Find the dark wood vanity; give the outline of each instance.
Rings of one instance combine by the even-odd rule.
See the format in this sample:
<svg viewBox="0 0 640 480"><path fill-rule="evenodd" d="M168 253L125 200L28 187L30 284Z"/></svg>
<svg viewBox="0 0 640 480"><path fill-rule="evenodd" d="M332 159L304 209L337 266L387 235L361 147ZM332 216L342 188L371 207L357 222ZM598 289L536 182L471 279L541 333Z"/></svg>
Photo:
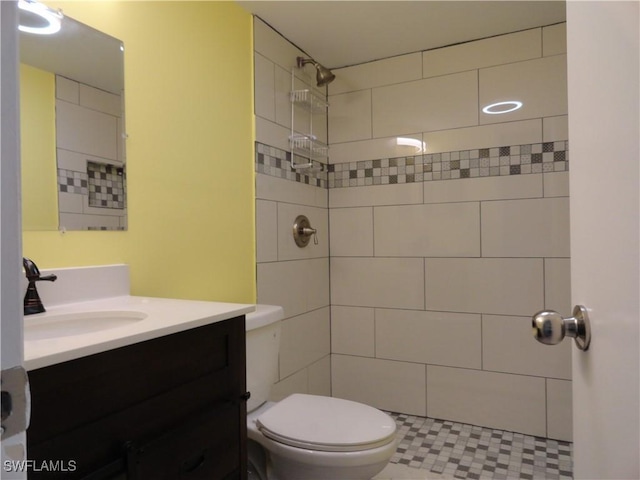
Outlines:
<svg viewBox="0 0 640 480"><path fill-rule="evenodd" d="M107 479L154 480L203 479L211 480L247 479L246 426L245 323L243 316L34 370L28 372L32 397L31 420L27 433L28 458L33 461L28 479L75 479L92 480ZM59 460L57 471L41 470L41 466L53 465Z"/></svg>

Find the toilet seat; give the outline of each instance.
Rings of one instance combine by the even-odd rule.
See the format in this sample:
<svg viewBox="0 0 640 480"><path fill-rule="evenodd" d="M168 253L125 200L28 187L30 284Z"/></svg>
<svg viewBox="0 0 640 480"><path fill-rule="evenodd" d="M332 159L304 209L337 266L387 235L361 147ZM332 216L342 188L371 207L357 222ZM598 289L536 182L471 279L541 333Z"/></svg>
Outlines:
<svg viewBox="0 0 640 480"><path fill-rule="evenodd" d="M267 437L286 445L318 451L337 452L349 452L373 449L389 443L395 438L396 423L390 416L372 407L352 401L329 397L301 394L293 394L278 403L257 418L256 423L260 431Z"/></svg>

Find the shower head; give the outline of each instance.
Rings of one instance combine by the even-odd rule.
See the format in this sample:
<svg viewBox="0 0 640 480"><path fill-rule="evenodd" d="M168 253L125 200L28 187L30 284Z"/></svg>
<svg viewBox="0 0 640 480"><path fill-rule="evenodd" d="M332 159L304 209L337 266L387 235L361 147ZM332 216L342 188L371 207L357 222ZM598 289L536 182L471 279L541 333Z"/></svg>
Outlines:
<svg viewBox="0 0 640 480"><path fill-rule="evenodd" d="M326 85L330 83L335 79L335 75L328 69L312 59L306 59L302 57L297 57L297 66L300 68L307 64L311 64L315 67L317 71L316 76L317 86L320 87Z"/></svg>

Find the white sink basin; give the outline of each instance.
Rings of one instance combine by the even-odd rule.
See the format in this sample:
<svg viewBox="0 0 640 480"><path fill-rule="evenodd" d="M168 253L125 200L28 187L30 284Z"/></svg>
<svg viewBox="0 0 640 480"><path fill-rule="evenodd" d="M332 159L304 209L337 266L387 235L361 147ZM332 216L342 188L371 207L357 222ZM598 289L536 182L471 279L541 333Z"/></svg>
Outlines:
<svg viewBox="0 0 640 480"><path fill-rule="evenodd" d="M93 312L81 312L53 315L41 318L26 318L24 324L24 341L49 339L83 335L130 325L146 318L146 313L135 311L97 311Z"/></svg>

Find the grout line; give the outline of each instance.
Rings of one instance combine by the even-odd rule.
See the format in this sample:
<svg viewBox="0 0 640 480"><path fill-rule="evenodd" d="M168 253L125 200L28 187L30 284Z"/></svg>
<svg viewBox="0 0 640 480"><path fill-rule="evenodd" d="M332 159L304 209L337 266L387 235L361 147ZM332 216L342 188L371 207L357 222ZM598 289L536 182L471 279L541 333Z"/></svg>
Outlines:
<svg viewBox="0 0 640 480"><path fill-rule="evenodd" d="M485 372L484 367L484 331L483 327L484 323L484 314L480 314L480 354L481 352L480 361L480 369Z"/></svg>
<svg viewBox="0 0 640 480"><path fill-rule="evenodd" d="M482 233L482 201L478 201L479 217L479 241L480 253L479 258L484 258L483 255Z"/></svg>

